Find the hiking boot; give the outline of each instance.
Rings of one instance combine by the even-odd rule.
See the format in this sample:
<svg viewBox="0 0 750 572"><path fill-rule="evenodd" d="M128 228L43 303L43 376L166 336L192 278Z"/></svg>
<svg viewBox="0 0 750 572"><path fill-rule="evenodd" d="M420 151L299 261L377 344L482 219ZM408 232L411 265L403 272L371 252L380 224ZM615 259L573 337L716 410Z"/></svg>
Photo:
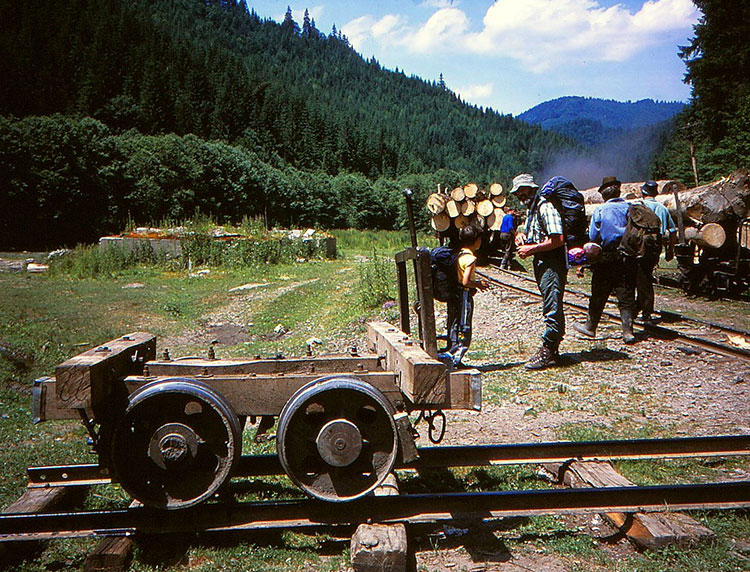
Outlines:
<svg viewBox="0 0 750 572"><path fill-rule="evenodd" d="M572 326L576 331L584 336L591 338L595 338L596 334L596 326L592 324L588 319L585 325L578 322L573 322Z"/></svg>
<svg viewBox="0 0 750 572"><path fill-rule="evenodd" d="M633 320L634 312L631 310L621 310L621 324L623 340L624 343L629 345L634 343L637 341L635 336L633 332Z"/></svg>
<svg viewBox="0 0 750 572"><path fill-rule="evenodd" d="M657 325L660 320L658 317L655 317L650 314L643 314L642 318L642 322L645 324L650 325Z"/></svg>
<svg viewBox="0 0 750 572"><path fill-rule="evenodd" d="M526 370L539 370L556 365L557 365L555 357L556 352L547 347L542 345L537 352L524 366Z"/></svg>

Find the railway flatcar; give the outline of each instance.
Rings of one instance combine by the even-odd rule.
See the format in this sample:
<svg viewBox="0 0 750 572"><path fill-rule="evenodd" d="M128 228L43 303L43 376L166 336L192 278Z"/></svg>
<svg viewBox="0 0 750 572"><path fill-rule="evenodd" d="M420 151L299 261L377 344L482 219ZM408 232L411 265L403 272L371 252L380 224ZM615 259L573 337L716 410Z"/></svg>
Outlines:
<svg viewBox="0 0 750 572"><path fill-rule="evenodd" d="M80 419L87 429L100 474L118 483L135 499L149 507L179 509L194 506L216 495L235 473L242 454L242 431L247 419L263 418L276 420L276 445L279 462L292 481L313 498L340 503L364 496L381 484L397 463L406 464L418 458L414 430L407 415L415 410L430 419L444 409L481 409L481 378L477 370L450 371L436 356L431 298L422 305L422 330L431 341L410 338L408 314L400 329L382 321L367 324L369 351L361 354L354 348L349 354L265 359L217 358L211 349L205 357L172 358L165 349L157 360L156 337L146 332L131 333L84 352L57 366L54 375L34 381L33 408L35 422L59 419ZM429 273L429 254L411 249L401 259L420 258L419 268ZM427 278L418 280L421 287L430 287ZM401 306L409 313L408 301Z"/></svg>

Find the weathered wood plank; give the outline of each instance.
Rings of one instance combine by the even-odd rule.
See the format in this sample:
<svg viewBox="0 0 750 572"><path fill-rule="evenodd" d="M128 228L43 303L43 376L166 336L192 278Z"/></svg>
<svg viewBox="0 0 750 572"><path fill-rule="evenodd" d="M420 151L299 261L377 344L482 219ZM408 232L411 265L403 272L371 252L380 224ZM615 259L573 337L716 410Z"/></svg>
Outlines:
<svg viewBox="0 0 750 572"><path fill-rule="evenodd" d="M241 375L225 375L195 376L195 379L208 385L228 399L237 415L278 415L283 407L295 391L307 384L321 377L320 373L295 374L259 375L255 376ZM360 372L356 374L358 378L380 389L395 406L403 399L396 383L396 375L392 372L377 371L373 372ZM145 383L159 379L154 377L131 376L124 380L129 394Z"/></svg>
<svg viewBox="0 0 750 572"><path fill-rule="evenodd" d="M69 503L72 503L74 499L78 500L86 490L86 487L51 487L49 488L32 488L26 489L22 495L13 503L3 510L3 513L26 513L30 514L50 511L56 507Z"/></svg>
<svg viewBox="0 0 750 572"><path fill-rule="evenodd" d="M52 420L73 419L80 419L76 409L61 408L56 397L56 381L54 377L46 376L35 380L33 390L33 419L34 423Z"/></svg>
<svg viewBox="0 0 750 572"><path fill-rule="evenodd" d="M617 528L628 527L625 532L629 540L642 549L654 549L673 544L682 545L689 545L715 536L713 532L685 514L664 512L666 513L635 513L629 520L629 515L621 513L605 513L604 517ZM608 462L575 461L566 466L558 464L545 465L546 469L556 475L563 469L563 483L575 488L590 487L613 487L634 486L634 484L616 471Z"/></svg>
<svg viewBox="0 0 750 572"><path fill-rule="evenodd" d="M143 332L135 332L111 341L73 357L57 366L55 371L57 400L59 408L76 409L85 408L90 409L109 397L109 383L116 379L140 372L144 361L154 359L156 352L156 337L151 334Z"/></svg>
<svg viewBox="0 0 750 572"><path fill-rule="evenodd" d="M84 572L121 572L128 569L131 558L132 560L133 541L130 537L122 536L117 537L109 537L102 540L93 552L86 557L83 567Z"/></svg>
<svg viewBox="0 0 750 572"><path fill-rule="evenodd" d="M436 329L432 283L431 262L430 250L421 247L418 251L417 261L415 268L417 287L420 293L419 301L420 318L422 345L426 353L433 358L437 358L438 351L437 346Z"/></svg>
<svg viewBox="0 0 750 572"><path fill-rule="evenodd" d="M368 338L377 353L385 356L385 368L399 374L399 385L402 391L414 405L437 406L444 407L449 405L448 375L445 365L428 355L419 345L398 329L385 322L367 322Z"/></svg>
<svg viewBox="0 0 750 572"><path fill-rule="evenodd" d="M449 397L445 409L472 409L477 411L481 411L482 395L482 390L481 373L475 369L468 369L464 370L453 371L449 373Z"/></svg>
<svg viewBox="0 0 750 572"><path fill-rule="evenodd" d="M150 375L159 376L190 375L200 375L206 372L216 375L229 375L256 374L260 375L298 372L323 374L336 373L359 373L365 371L383 371L378 356L374 354L352 356L347 354L297 358L271 359L243 359L239 358L225 359L217 359L191 358L167 361L163 360L150 361L147 365Z"/></svg>

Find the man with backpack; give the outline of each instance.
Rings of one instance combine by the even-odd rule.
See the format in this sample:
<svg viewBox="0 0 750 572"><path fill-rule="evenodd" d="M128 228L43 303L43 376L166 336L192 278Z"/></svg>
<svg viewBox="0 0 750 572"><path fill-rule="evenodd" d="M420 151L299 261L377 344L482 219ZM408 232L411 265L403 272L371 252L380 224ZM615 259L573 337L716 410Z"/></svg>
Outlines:
<svg viewBox="0 0 750 572"><path fill-rule="evenodd" d="M667 208L655 200L658 193L658 185L654 180L648 180L641 187L643 202L659 219L659 237L658 244L648 248L643 257L638 260L638 266L636 282L637 293L636 300L637 309L641 311L644 322L653 323L654 301L653 275L654 269L658 264L663 243L666 247L665 258L669 262L674 256L674 247L676 240L676 226Z"/></svg>
<svg viewBox="0 0 750 572"><path fill-rule="evenodd" d="M621 317L623 342L630 345L636 341L632 327L636 307L635 290L637 263L635 256L621 250L621 243L628 224L629 205L620 196L621 182L615 177L604 177L599 190L605 202L594 211L589 228L589 239L601 245L602 251L596 263L591 265L592 276L590 297L587 320L585 325L574 321L573 326L580 334L593 339L607 301L613 290L617 298Z"/></svg>
<svg viewBox="0 0 750 572"><path fill-rule="evenodd" d="M522 260L533 255L534 276L543 299L543 312L546 329L542 337L542 345L534 356L525 364L525 368L531 370L540 370L557 364L559 359L558 349L565 332L565 320L563 306L563 298L567 275L567 264L565 252L565 242L562 216L556 207L538 192L539 188L530 174L521 174L514 178L510 193L518 198L528 209L525 230L516 234L517 253Z"/></svg>

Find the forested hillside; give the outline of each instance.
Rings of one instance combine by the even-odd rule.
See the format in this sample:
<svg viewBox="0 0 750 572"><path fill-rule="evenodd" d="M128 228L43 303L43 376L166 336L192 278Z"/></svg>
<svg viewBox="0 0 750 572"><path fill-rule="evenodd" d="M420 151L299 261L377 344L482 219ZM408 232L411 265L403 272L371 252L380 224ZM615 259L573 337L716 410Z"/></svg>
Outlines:
<svg viewBox="0 0 750 572"><path fill-rule="evenodd" d="M693 181L690 153L691 143L694 145L699 181L707 182L726 175L737 168L750 168L750 4L745 0L692 0L702 13L700 21L694 28L694 36L688 45L682 48L680 54L687 66L686 81L692 86L692 96L689 106L678 118L675 134L664 151L656 160L655 176L680 178L686 181Z"/></svg>
<svg viewBox="0 0 750 572"><path fill-rule="evenodd" d="M443 85L383 69L375 60L364 61L338 32L323 34L307 16L300 25L289 14L282 24L263 20L235 0L83 0L15 2L0 0L0 116L0 197L6 209L26 212L32 229L39 228L36 212L45 211L43 243L91 240L101 229L115 230L128 214L139 222L183 215L193 207L220 217L267 216L269 224L295 221L322 225L389 226L400 223L398 189L408 176L422 194L440 182L447 184L474 179L481 183L498 180L506 183L520 170L539 171L551 155L572 145L568 139L486 109L465 104ZM18 243L13 223L0 220L0 245ZM85 220L73 227L65 211L76 211L78 202L92 205ZM382 218L359 214L352 205L385 213ZM225 164L216 177L219 156ZM348 175L351 184L338 183Z"/></svg>
<svg viewBox="0 0 750 572"><path fill-rule="evenodd" d="M608 139L621 135L627 131L662 124L680 112L686 106L680 102L659 102L648 99L632 102L624 102L592 98L571 96L558 98L538 105L519 115L518 118L568 136L585 145L592 147L600 145Z"/></svg>

